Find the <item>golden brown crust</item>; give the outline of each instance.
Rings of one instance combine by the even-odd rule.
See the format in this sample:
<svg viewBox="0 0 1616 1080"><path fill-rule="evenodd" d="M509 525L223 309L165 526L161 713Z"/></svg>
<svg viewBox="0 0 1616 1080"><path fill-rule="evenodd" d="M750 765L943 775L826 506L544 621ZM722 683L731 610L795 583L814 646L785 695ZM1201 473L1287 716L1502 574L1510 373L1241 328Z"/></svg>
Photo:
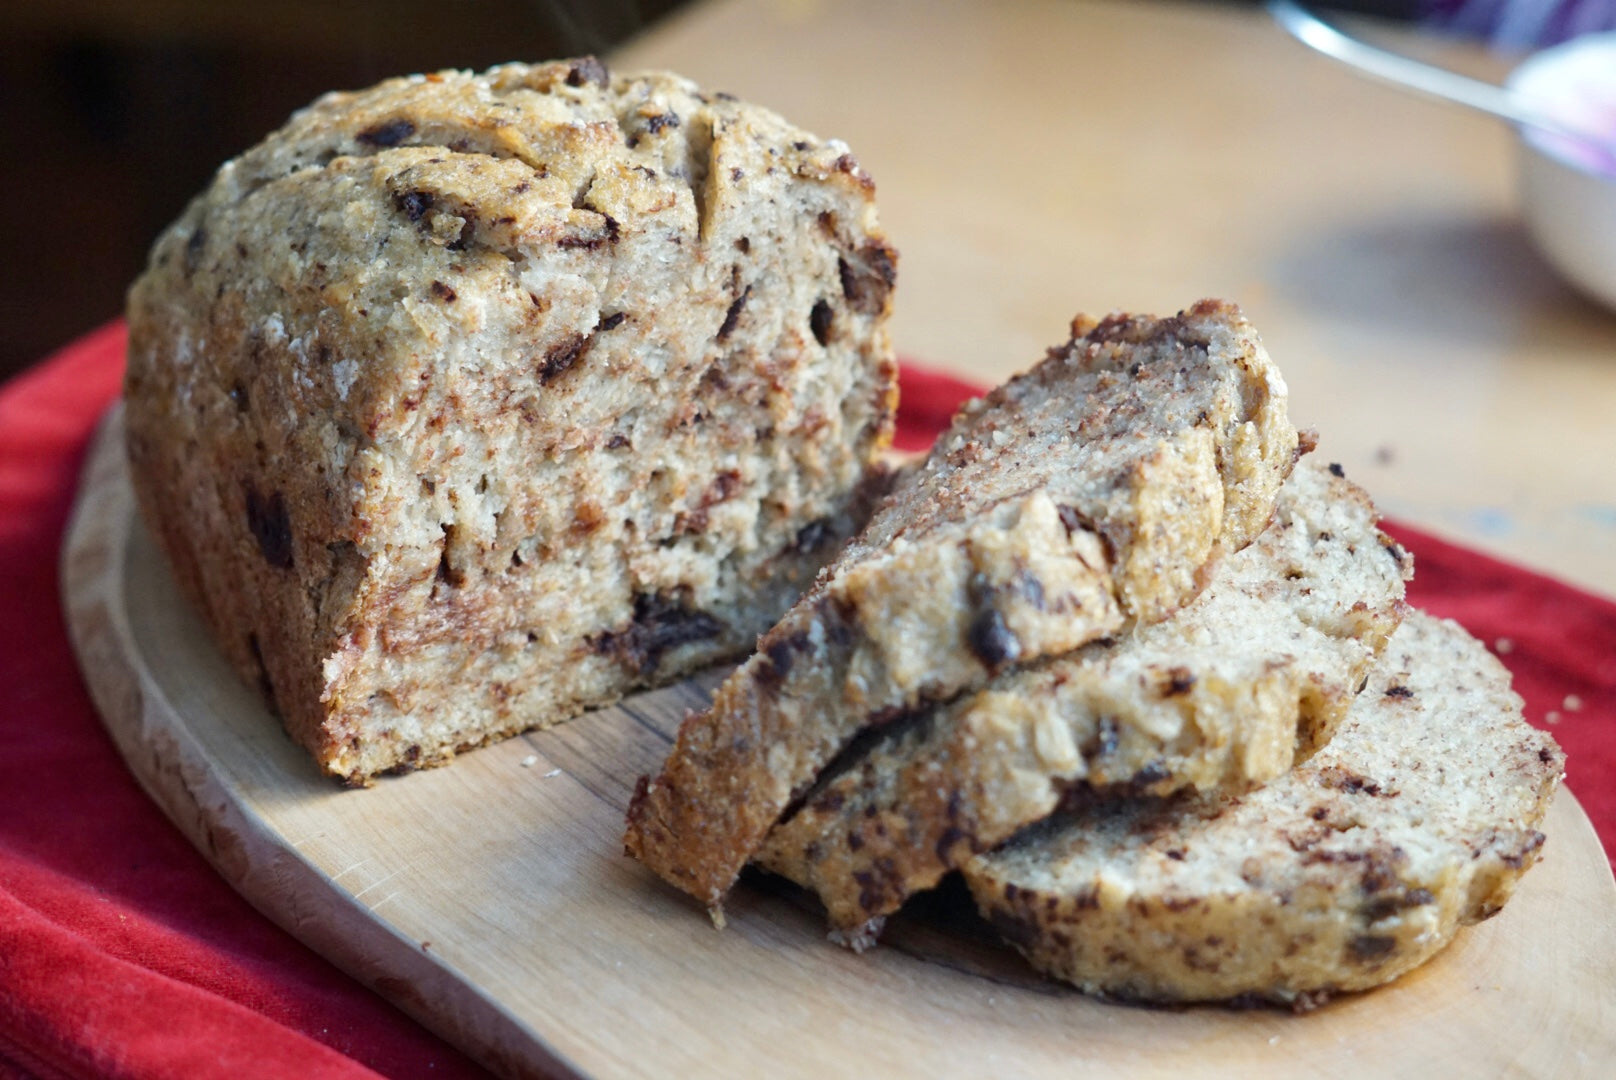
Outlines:
<svg viewBox="0 0 1616 1080"><path fill-rule="evenodd" d="M1435 955L1464 926L1496 914L1543 846L1542 822L1565 762L1552 737L1526 726L1502 665L1457 626L1415 612L1404 622L1334 741L1307 763L1248 796L1140 800L1097 806L1038 825L1003 849L967 862L965 874L983 914L1038 967L1094 993L1163 1001L1257 998L1305 1007L1335 992L1365 989L1391 980Z"/></svg>
<svg viewBox="0 0 1616 1080"><path fill-rule="evenodd" d="M1302 461L1279 496L1273 523L1252 545L1223 559L1206 591L1174 618L993 679L986 687L911 718L869 746L834 779L822 779L800 810L773 828L756 862L815 891L824 902L836 936L857 947L872 943L881 919L974 854L997 847L1016 831L1052 813L1063 798L1083 788L1109 795L1165 795L1188 785L1202 791L1239 791L1272 779L1328 741L1400 618L1408 559L1376 526L1377 516L1366 494L1320 462Z"/></svg>
<svg viewBox="0 0 1616 1080"><path fill-rule="evenodd" d="M1248 323L1232 305L1207 301L1172 319L1114 316L1057 350L1038 366L963 409L922 465L902 479L867 527L820 577L813 591L760 640L758 653L721 687L709 712L687 718L661 775L642 784L630 809L626 848L672 884L715 906L782 811L854 734L928 701L945 700L997 673L1169 615L1204 588L1208 566L1224 551L1242 548L1268 523L1278 488L1293 464L1298 439L1285 414L1285 387Z"/></svg>
<svg viewBox="0 0 1616 1080"><path fill-rule="evenodd" d="M177 573L235 667L272 697L292 734L330 771L360 782L379 771L435 763L472 744L558 719L750 646L860 521L853 498L890 438L896 375L885 327L896 257L876 226L869 180L840 143L823 141L762 110L665 74L615 76L584 60L395 79L358 93L328 95L232 163L159 241L130 297L129 452L140 505Z"/></svg>

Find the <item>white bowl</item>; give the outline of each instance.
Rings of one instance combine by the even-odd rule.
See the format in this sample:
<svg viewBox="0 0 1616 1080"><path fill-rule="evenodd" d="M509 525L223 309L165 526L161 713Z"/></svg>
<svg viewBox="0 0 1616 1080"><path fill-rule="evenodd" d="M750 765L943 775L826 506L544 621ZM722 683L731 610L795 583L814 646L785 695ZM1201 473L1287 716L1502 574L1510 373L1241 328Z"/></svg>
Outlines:
<svg viewBox="0 0 1616 1080"><path fill-rule="evenodd" d="M1616 308L1616 151L1605 153L1594 147L1531 128L1521 128L1519 159L1522 209L1530 234L1546 258L1574 285L1610 307ZM1602 133L1616 147L1616 32L1585 36L1536 54L1513 71L1507 83L1518 95L1577 129Z"/></svg>

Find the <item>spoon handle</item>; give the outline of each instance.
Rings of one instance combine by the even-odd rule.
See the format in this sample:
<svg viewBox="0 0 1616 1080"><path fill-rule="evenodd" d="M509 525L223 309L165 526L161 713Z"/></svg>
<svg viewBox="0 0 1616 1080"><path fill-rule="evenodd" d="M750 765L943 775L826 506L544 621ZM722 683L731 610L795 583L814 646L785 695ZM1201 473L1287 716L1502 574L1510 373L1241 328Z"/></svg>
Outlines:
<svg viewBox="0 0 1616 1080"><path fill-rule="evenodd" d="M1291 0L1268 0L1267 9L1276 22L1294 38L1317 51L1372 76L1527 126L1581 140L1587 138L1526 105L1506 88L1468 77L1373 46L1342 33Z"/></svg>

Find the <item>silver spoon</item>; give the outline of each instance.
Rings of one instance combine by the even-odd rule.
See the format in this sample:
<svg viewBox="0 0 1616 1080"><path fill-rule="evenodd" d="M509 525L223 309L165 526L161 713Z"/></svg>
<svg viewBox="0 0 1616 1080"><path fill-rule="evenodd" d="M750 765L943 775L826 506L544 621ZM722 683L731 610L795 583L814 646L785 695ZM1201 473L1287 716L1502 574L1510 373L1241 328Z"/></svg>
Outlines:
<svg viewBox="0 0 1616 1080"><path fill-rule="evenodd" d="M1337 30L1291 0L1268 0L1267 9L1276 22L1297 40L1323 54L1380 79L1582 144L1605 155L1616 155L1616 146L1608 138L1572 127L1556 117L1545 112L1507 88L1478 80L1367 44Z"/></svg>

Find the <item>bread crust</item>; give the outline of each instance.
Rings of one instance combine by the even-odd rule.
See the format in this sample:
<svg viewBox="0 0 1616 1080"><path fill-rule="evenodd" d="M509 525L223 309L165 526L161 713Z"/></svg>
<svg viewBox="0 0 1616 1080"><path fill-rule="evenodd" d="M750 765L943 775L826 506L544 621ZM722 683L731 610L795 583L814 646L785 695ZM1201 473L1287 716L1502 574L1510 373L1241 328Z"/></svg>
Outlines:
<svg viewBox="0 0 1616 1080"><path fill-rule="evenodd" d="M1378 517L1367 495L1332 467L1309 457L1300 463L1279 495L1273 523L1252 545L1223 559L1204 594L1171 619L996 678L984 688L895 725L828 782L823 777L800 810L773 828L756 862L816 892L825 904L835 938L860 948L873 943L883 918L975 854L996 848L1020 829L1049 815L1069 795L1166 795L1183 787L1232 793L1274 779L1328 741L1403 614L1404 581L1413 570L1405 551L1375 527Z"/></svg>
<svg viewBox="0 0 1616 1080"><path fill-rule="evenodd" d="M129 299L128 442L134 485L147 521L220 647L328 771L351 780L444 761L462 748L560 719L749 647L868 514L859 497L877 478L895 407L895 368L885 327L897 258L876 225L872 183L843 145L799 130L771 113L664 73L613 76L588 59L409 77L323 98L222 170L157 244Z"/></svg>
<svg viewBox="0 0 1616 1080"><path fill-rule="evenodd" d="M1250 542L1269 521L1277 491L1297 457L1298 438L1285 413L1286 388L1245 317L1231 304L1205 300L1174 318L1126 316L1074 321L1073 338L1034 368L963 408L920 467L903 477L864 530L820 576L813 590L759 641L758 652L720 688L709 711L688 716L660 776L643 780L630 807L625 848L672 884L715 907L786 807L857 732L987 682L995 673L1169 616L1201 591L1217 558Z"/></svg>
<svg viewBox="0 0 1616 1080"><path fill-rule="evenodd" d="M1456 624L1415 612L1404 621L1335 739L1307 763L1247 796L1124 801L1051 818L1000 850L966 862L964 874L983 915L1037 967L1091 992L1151 1001L1266 1000L1306 1009L1335 993L1383 985L1427 960L1450 942L1460 927L1498 912L1544 845L1541 823L1563 771L1564 756L1551 737L1526 725L1505 669Z"/></svg>

